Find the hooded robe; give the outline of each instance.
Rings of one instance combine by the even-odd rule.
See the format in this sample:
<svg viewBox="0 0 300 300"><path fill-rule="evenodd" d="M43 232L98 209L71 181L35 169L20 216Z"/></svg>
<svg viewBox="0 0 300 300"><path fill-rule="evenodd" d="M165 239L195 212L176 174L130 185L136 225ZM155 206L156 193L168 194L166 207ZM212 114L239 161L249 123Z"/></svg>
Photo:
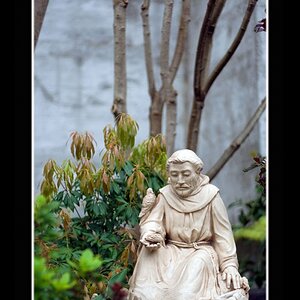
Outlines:
<svg viewBox="0 0 300 300"><path fill-rule="evenodd" d="M225 283L221 278L221 273L227 266L232 266L238 269L238 265L235 242L225 206L219 194L219 189L210 183L207 175L200 175L202 179L201 183L188 197L182 198L177 195L170 184L161 189L155 206L147 218L140 223L141 237L151 233L160 235L165 242L159 249L151 250L143 246L140 253L132 276L129 282L129 300L204 300L229 299L235 292L236 298L230 299L248 299L248 294L242 289L237 290L227 289Z"/></svg>

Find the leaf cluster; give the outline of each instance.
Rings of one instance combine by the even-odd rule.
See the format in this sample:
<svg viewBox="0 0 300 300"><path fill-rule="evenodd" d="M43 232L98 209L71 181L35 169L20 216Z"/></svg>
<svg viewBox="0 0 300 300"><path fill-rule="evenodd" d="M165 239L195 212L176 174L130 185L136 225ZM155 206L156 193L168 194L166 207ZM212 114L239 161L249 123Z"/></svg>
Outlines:
<svg viewBox="0 0 300 300"><path fill-rule="evenodd" d="M246 168L242 171L247 172L254 169L259 168L259 172L255 175L256 187L256 197L246 202L239 200L232 203L229 207L239 206L240 210L238 218L239 224L234 226L234 236L239 246L247 249L243 255L239 256L240 266L240 271L248 277L250 285L254 285L261 287L265 284L266 278L266 258L265 254L266 246L266 158L254 152L252 154L252 162L249 167Z"/></svg>
<svg viewBox="0 0 300 300"><path fill-rule="evenodd" d="M65 299L79 299L83 295L88 299L94 294L99 295L95 299L111 299L114 293L124 294L123 288L116 288L116 284L126 287L129 278L133 270L133 266L137 258L139 237L138 220L142 199L148 187L152 188L155 193L166 183L166 150L165 141L161 135L149 139L134 147L135 137L137 133L138 125L129 115L121 114L114 127L106 126L103 131L105 149L101 151L101 165L97 168L93 162L93 157L96 151L95 139L88 133L80 134L74 131L71 135L71 154L74 159L66 159L60 167L55 161L50 160L45 164L43 173L44 177L41 186L41 198L45 203L47 212L42 215L40 209L35 218L35 233L36 239L35 250L37 258L45 258L40 264L46 263L49 270L55 265L55 274L62 273L57 267L66 268L70 274L68 283L78 280L76 284L65 291L73 295ZM58 236L50 235L52 229ZM96 269L92 270L88 268L98 265ZM41 231L44 225L46 230Z"/></svg>

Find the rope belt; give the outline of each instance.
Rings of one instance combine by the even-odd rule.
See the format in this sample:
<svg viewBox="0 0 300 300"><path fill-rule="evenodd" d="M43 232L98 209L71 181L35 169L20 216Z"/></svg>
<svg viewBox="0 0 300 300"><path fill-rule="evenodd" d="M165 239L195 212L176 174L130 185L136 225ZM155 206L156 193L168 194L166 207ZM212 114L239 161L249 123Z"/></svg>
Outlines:
<svg viewBox="0 0 300 300"><path fill-rule="evenodd" d="M168 240L168 242L175 245L179 247L186 248L192 248L199 249L202 247L200 246L206 245L210 245L211 243L207 241L203 241L188 243L172 240Z"/></svg>

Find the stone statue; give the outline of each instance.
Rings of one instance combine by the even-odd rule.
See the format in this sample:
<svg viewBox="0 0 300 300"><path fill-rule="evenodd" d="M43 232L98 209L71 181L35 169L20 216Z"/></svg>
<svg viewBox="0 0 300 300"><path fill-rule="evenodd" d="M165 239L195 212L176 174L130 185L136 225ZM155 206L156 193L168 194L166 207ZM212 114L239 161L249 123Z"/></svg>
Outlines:
<svg viewBox="0 0 300 300"><path fill-rule="evenodd" d="M191 150L184 149L175 152L167 161L168 185L160 189L160 194L156 197L152 190L148 189L147 194L144 198L140 215L140 241L142 245L133 274L129 281L128 300L206 300L235 299L244 300L248 299L249 286L247 279L239 274L235 242L225 206L221 198L217 187L209 183L209 177L201 173L203 166L202 160Z"/></svg>

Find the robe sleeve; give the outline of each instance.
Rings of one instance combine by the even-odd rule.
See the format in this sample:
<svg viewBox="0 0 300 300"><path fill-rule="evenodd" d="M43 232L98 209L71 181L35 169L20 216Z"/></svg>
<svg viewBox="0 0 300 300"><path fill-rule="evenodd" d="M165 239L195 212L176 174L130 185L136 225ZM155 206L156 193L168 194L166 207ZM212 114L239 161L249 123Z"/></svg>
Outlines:
<svg viewBox="0 0 300 300"><path fill-rule="evenodd" d="M165 236L165 230L163 222L164 214L164 201L163 197L159 194L156 205L152 208L152 210L146 219L140 226L141 240L145 235L149 234L156 233L161 235L164 240Z"/></svg>
<svg viewBox="0 0 300 300"><path fill-rule="evenodd" d="M226 208L223 201L218 193L212 201L212 230L214 235L213 241L213 245L218 255L220 266L221 273L227 266L232 266L238 269L238 263L236 251L236 247L232 231L231 224L230 224Z"/></svg>

